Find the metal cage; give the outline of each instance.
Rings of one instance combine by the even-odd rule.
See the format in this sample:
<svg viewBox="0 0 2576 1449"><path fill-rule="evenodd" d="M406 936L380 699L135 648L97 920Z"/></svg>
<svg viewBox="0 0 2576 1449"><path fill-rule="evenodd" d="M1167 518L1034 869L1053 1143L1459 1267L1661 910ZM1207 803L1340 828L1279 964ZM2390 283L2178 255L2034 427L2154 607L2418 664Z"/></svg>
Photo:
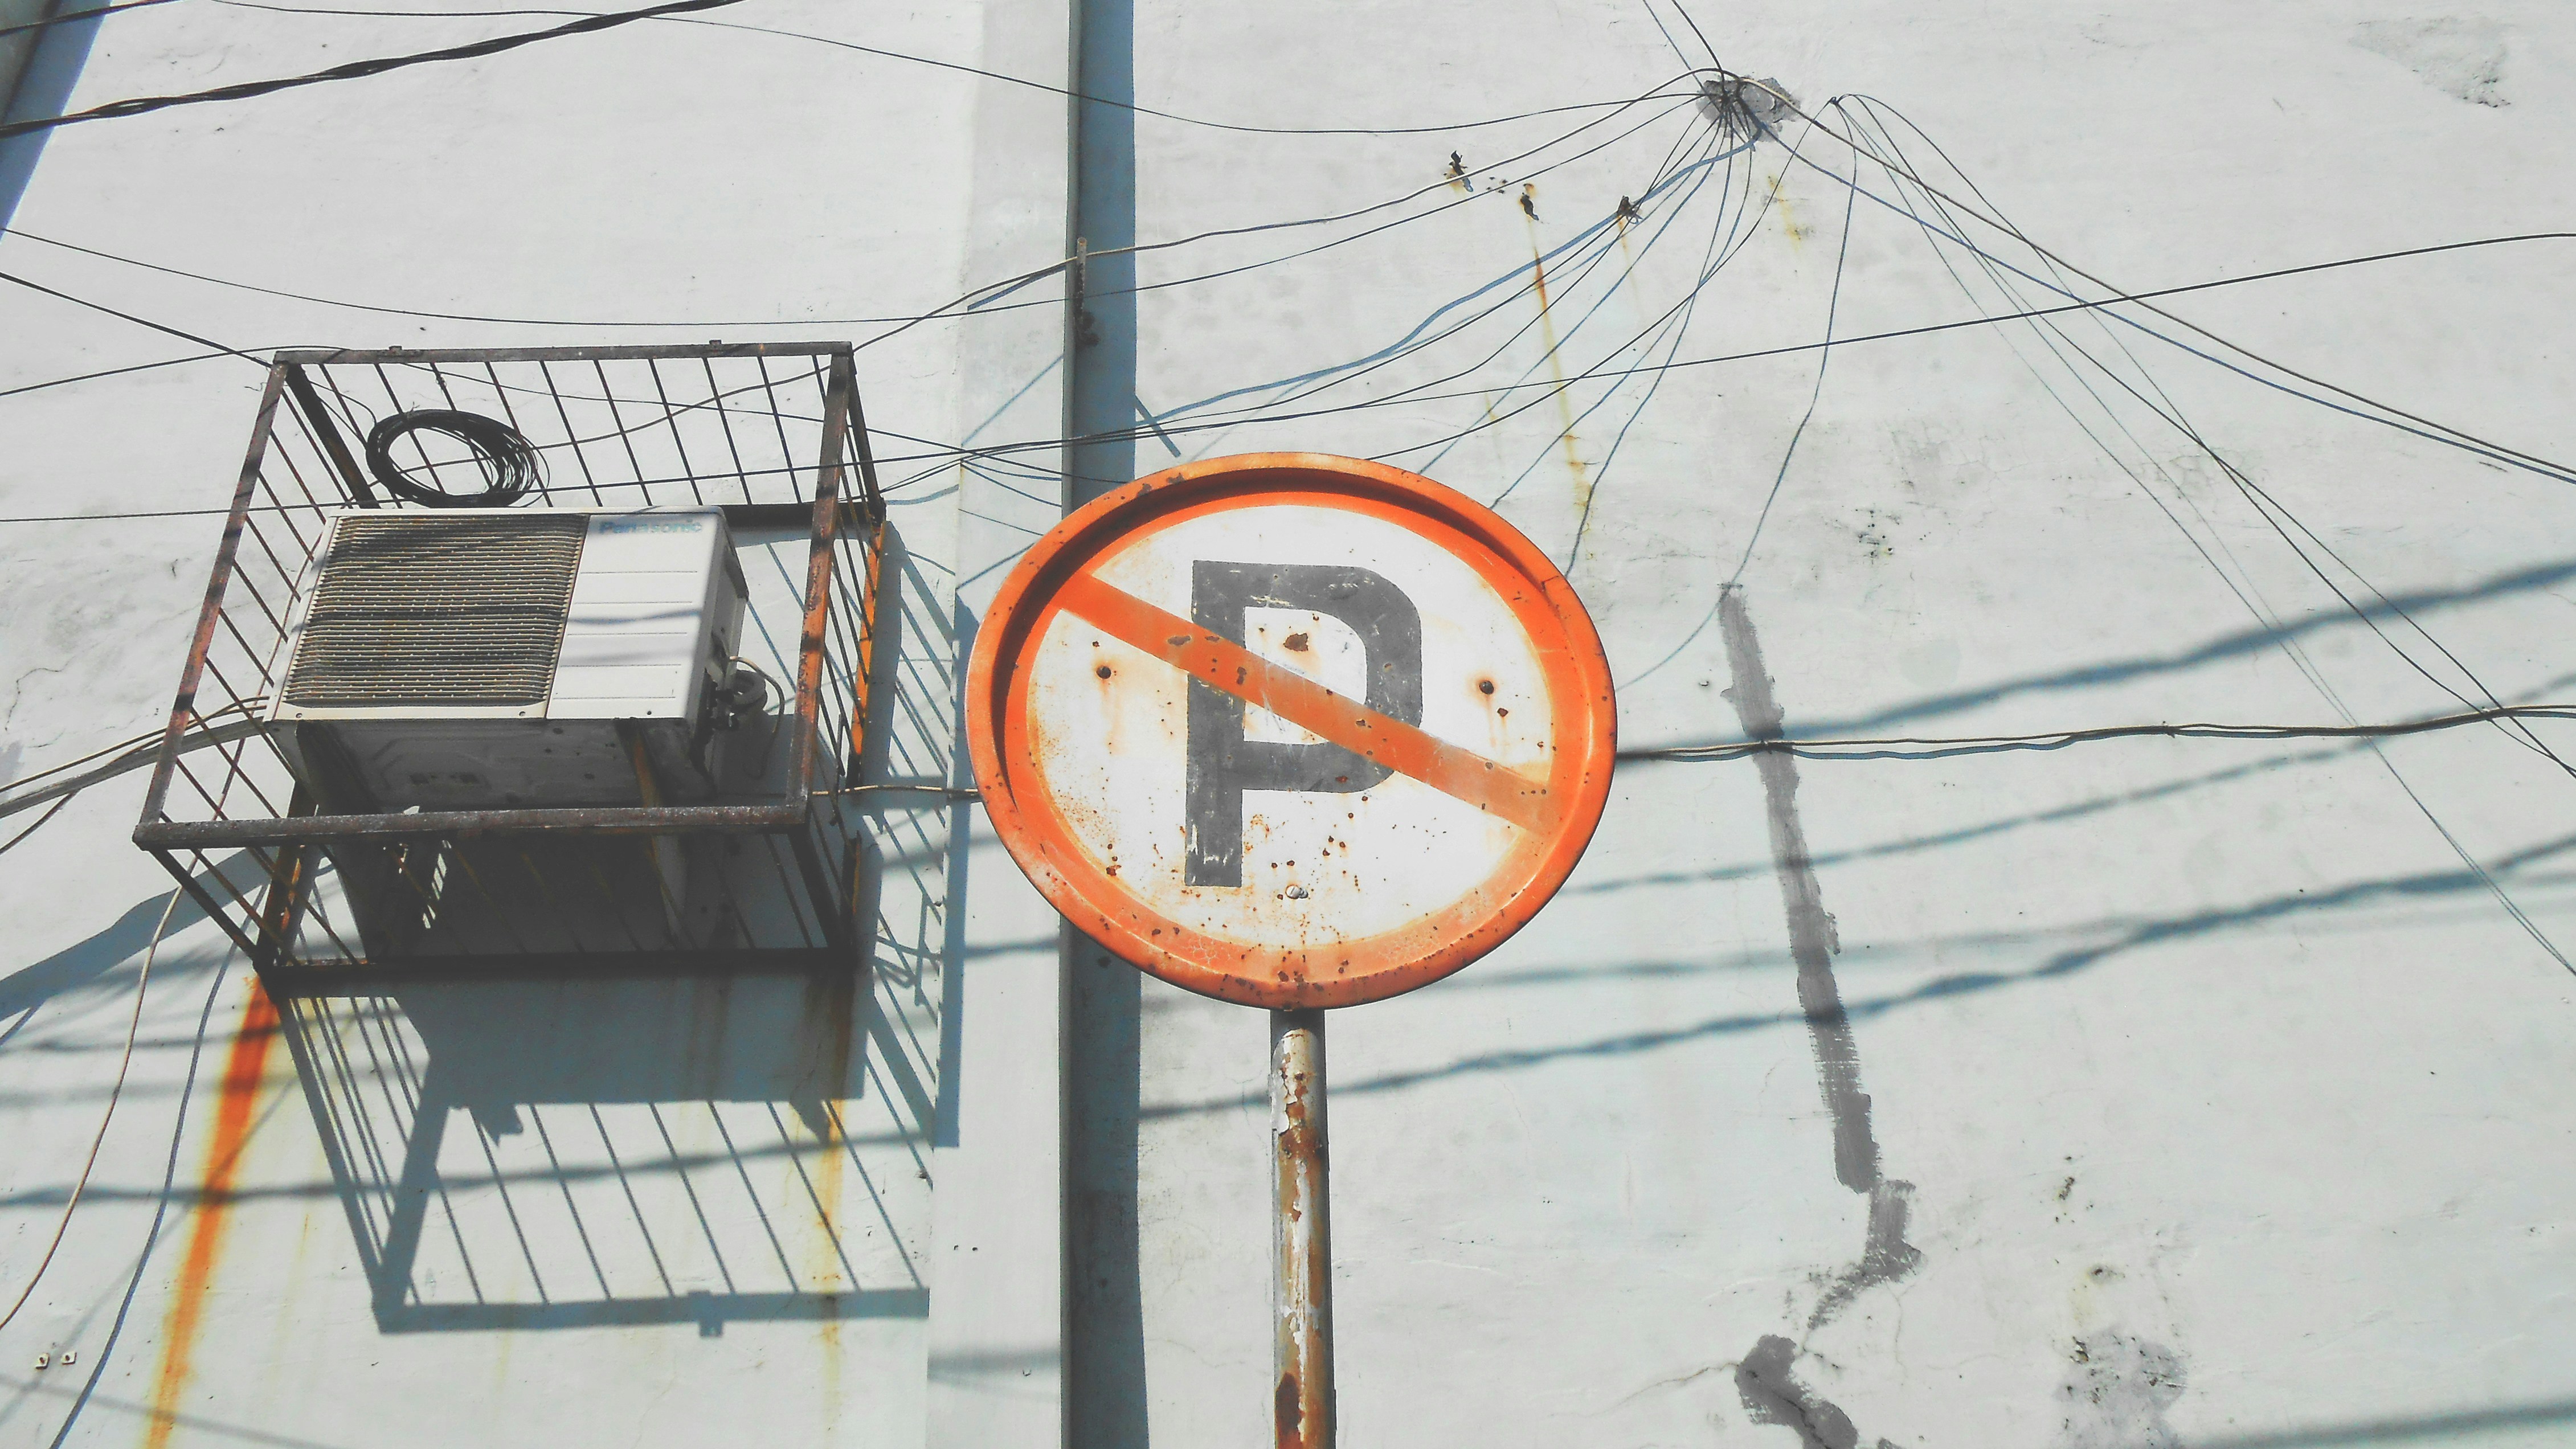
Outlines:
<svg viewBox="0 0 2576 1449"><path fill-rule="evenodd" d="M134 841L157 857L281 995L366 990L395 980L558 974L679 974L857 969L863 958L855 918L866 887L855 789L871 726L875 604L887 529L847 343L278 353L268 379ZM337 510L423 507L381 487L351 443L390 413L423 408L482 412L521 433L543 465L519 509L721 506L746 580L745 660L777 682L748 729L758 740L707 803L603 806L384 811L301 777L265 708L287 663L288 624L311 577L324 521ZM484 485L483 461L413 444L396 465L407 479L458 494Z"/></svg>

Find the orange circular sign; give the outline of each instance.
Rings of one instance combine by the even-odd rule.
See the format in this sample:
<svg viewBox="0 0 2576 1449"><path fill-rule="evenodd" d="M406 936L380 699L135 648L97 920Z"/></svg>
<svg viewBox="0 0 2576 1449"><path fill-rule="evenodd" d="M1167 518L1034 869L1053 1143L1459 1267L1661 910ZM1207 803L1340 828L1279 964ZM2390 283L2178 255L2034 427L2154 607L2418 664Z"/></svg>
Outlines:
<svg viewBox="0 0 2576 1449"><path fill-rule="evenodd" d="M1523 926L1570 874L1605 805L1616 744L1613 689L1598 637L1567 581L1529 541L1492 511L1435 482L1382 464L1321 454L1272 453L1202 461L1143 478L1066 517L1019 561L981 623L969 670L964 718L981 797L1006 848L1056 909L1106 947L1167 982L1228 1001L1270 1007L1344 1007L1392 996L1456 972Z"/></svg>

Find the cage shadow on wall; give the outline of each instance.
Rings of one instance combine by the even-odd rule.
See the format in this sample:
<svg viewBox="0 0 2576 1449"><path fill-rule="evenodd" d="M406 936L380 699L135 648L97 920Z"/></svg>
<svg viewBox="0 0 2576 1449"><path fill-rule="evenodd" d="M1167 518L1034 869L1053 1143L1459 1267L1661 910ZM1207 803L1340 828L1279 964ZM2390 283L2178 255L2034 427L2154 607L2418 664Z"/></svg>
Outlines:
<svg viewBox="0 0 2576 1449"><path fill-rule="evenodd" d="M384 1333L534 1331L668 1324L719 1337L729 1323L925 1318L929 1295L920 1264L929 1221L927 1101L915 1074L927 1064L867 1043L888 1006L849 976L425 981L377 995L307 995L278 1002L279 1019L351 1230L377 1328Z"/></svg>
<svg viewBox="0 0 2576 1449"><path fill-rule="evenodd" d="M273 362L136 837L245 951L273 995L335 994L421 980L860 971L865 823L855 793L871 725L875 601L888 530L846 344L279 353ZM635 531L713 532L724 614L691 718L627 720L564 699L584 614L571 576ZM329 726L315 704L376 704L415 668L476 708L342 708ZM656 605L583 573L625 644L651 632ZM263 891L231 891L208 857L248 849L266 877ZM339 694L304 685L328 624L337 631ZM555 601L550 633L525 597L542 576L560 584ZM373 574L353 574L361 540L378 551ZM637 676L614 655L590 679ZM398 535L406 551L389 565L380 540ZM513 753L554 773L511 773ZM508 507L450 507L477 497Z"/></svg>

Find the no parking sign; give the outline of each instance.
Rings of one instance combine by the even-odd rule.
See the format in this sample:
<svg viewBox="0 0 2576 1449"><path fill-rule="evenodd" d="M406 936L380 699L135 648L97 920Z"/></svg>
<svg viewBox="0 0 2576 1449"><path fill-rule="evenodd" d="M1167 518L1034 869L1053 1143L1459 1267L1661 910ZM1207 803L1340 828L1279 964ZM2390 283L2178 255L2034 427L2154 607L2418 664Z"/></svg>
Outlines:
<svg viewBox="0 0 2576 1449"><path fill-rule="evenodd" d="M1414 989L1470 963L1525 923L1569 874L1599 821L1616 745L1612 687L1597 636L1568 584L1537 549L1493 512L1434 482L1381 464L1317 454L1259 454L1201 462L1142 479L1071 515L1028 553L1001 589L979 633L968 678L967 725L976 778L998 833L1023 869L1060 912L1111 950L1171 983L1233 1002L1279 1008L1350 1006Z"/></svg>
<svg viewBox="0 0 2576 1449"><path fill-rule="evenodd" d="M1284 452L1203 461L1141 479L1066 518L1023 557L988 611L970 661L965 716L976 779L996 831L1029 878L1075 926L1142 969L1195 992L1273 1010L1270 1075L1276 1180L1273 1416L1279 1449L1329 1449L1335 1439L1323 1010L1397 995L1463 968L1527 922L1572 872L1605 805L1616 744L1612 687L1598 638L1569 585L1542 554L1499 516L1435 482L1375 462Z"/></svg>

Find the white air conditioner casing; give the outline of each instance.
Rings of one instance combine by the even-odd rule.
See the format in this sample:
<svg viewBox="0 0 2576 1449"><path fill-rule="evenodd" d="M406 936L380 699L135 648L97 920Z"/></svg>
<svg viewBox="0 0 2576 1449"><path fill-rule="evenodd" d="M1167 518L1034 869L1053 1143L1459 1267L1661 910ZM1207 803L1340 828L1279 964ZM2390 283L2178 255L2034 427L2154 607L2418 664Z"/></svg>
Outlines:
<svg viewBox="0 0 2576 1449"><path fill-rule="evenodd" d="M343 511L331 517L290 618L267 716L304 782L330 813L692 803L716 794L724 709L745 613L745 583L720 509L586 510Z"/></svg>

